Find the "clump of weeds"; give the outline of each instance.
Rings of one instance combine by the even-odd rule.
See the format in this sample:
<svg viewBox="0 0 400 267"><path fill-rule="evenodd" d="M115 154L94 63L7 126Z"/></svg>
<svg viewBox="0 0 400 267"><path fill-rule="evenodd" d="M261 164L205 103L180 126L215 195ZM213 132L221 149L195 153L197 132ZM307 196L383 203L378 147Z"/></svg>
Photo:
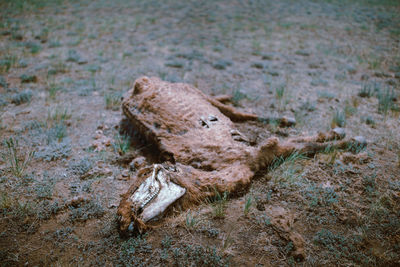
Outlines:
<svg viewBox="0 0 400 267"><path fill-rule="evenodd" d="M62 90L63 88L63 87L55 83L49 83L47 87L48 95L49 99L55 100L58 92Z"/></svg>
<svg viewBox="0 0 400 267"><path fill-rule="evenodd" d="M122 135L118 134L115 136L115 140L113 144L114 150L120 154L120 155L124 155L129 150L131 143L130 137L127 135Z"/></svg>
<svg viewBox="0 0 400 267"><path fill-rule="evenodd" d="M332 116L331 123L331 128L340 127L344 127L346 124L346 112L338 109L337 108Z"/></svg>
<svg viewBox="0 0 400 267"><path fill-rule="evenodd" d="M122 93L120 92L112 92L110 93L106 93L104 96L105 103L106 107L106 109L110 109L115 111L119 110L121 103Z"/></svg>
<svg viewBox="0 0 400 267"><path fill-rule="evenodd" d="M252 197L250 196L246 198L245 206L244 207L244 211L243 211L245 216L247 216L253 203Z"/></svg>
<svg viewBox="0 0 400 267"><path fill-rule="evenodd" d="M11 170L14 175L18 177L22 177L24 174L27 167L29 163L32 159L34 155L35 152L32 150L27 150L25 154L21 151L23 150L19 145L18 139L16 139L11 137L3 141L6 148L6 152L1 156L3 156L3 160L9 163Z"/></svg>
<svg viewBox="0 0 400 267"><path fill-rule="evenodd" d="M212 201L213 211L214 218L221 219L225 217L226 213L226 206L228 199L228 192L223 192L222 194L215 189L215 196L213 200L210 201Z"/></svg>
<svg viewBox="0 0 400 267"><path fill-rule="evenodd" d="M358 96L365 98L369 98L373 96L374 94L374 90L372 84L368 83L365 83L361 88L358 93Z"/></svg>
<svg viewBox="0 0 400 267"><path fill-rule="evenodd" d="M378 98L378 111L386 116L388 114L389 110L393 109L395 107L394 102L393 100L396 99L396 96L393 89L389 88L386 88L385 92L379 91L377 96Z"/></svg>
<svg viewBox="0 0 400 267"><path fill-rule="evenodd" d="M53 126L52 125L61 123L71 118L72 116L67 107L56 106L55 108L49 110L48 112L47 121L49 124L49 126Z"/></svg>
<svg viewBox="0 0 400 267"><path fill-rule="evenodd" d="M296 164L296 162L305 159L304 155L297 153L292 153L288 158L279 157L275 159L268 169L268 172L272 174L276 174L273 182L279 184L286 183L292 184L296 182L301 175L302 166L300 164Z"/></svg>
<svg viewBox="0 0 400 267"><path fill-rule="evenodd" d="M198 222L197 218L193 215L191 211L189 210L187 214L186 215L185 223L187 228L189 229L193 229L193 228Z"/></svg>
<svg viewBox="0 0 400 267"><path fill-rule="evenodd" d="M12 95L11 99L11 103L13 103L16 105L20 105L25 103L29 103L31 101L32 97L32 91L28 89L16 94Z"/></svg>

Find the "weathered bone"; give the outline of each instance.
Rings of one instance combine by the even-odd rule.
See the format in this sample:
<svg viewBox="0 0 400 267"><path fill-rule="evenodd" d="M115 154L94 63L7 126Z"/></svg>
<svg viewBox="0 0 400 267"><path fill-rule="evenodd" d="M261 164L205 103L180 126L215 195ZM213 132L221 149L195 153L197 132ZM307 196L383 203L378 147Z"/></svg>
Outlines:
<svg viewBox="0 0 400 267"><path fill-rule="evenodd" d="M169 170L167 170L159 164L154 164L152 175L145 180L133 194L130 199L132 202L134 211L143 222L147 222L163 213L167 208L169 206L185 194L186 189L170 181L168 174Z"/></svg>

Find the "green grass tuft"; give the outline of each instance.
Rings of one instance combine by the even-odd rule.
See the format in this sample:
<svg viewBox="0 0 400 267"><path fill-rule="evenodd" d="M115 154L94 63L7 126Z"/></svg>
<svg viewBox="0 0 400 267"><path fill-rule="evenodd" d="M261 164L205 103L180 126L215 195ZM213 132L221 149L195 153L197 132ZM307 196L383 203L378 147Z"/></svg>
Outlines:
<svg viewBox="0 0 400 267"><path fill-rule="evenodd" d="M14 175L18 177L22 177L24 175L26 168L33 157L35 152L33 151L28 150L25 154L26 155L21 155L21 151L23 150L19 145L18 139L15 139L11 137L5 140L4 139L4 144L6 147L6 152L2 155L4 160L5 161L9 163L11 170Z"/></svg>

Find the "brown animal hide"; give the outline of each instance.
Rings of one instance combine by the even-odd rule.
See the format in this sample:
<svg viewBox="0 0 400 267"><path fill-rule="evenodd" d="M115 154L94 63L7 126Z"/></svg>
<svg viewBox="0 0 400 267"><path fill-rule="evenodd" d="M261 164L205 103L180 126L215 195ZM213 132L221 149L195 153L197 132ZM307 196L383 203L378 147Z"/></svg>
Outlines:
<svg viewBox="0 0 400 267"><path fill-rule="evenodd" d="M133 88L126 93L122 105L123 111L132 125L146 141L157 147L161 164L139 170L131 187L123 196L118 209L119 229L122 234L134 231L142 231L148 229L150 221L160 217L169 206L178 205L183 208L187 208L198 203L208 197L212 197L217 192L229 192L232 196L246 191L255 173L265 168L279 157L286 157L295 152L311 155L328 147L346 148L365 145L365 140L360 137L349 140L339 140L344 138L344 131L339 128L327 133L321 133L315 136L289 139L281 143L277 137L270 137L258 146L251 146L247 140L235 127L233 121L259 120L266 122L277 119L281 125L293 125L295 121L289 118L261 118L256 115L241 112L221 102L229 100L227 96L211 98L189 84L164 82L157 78L141 77L135 81Z"/></svg>

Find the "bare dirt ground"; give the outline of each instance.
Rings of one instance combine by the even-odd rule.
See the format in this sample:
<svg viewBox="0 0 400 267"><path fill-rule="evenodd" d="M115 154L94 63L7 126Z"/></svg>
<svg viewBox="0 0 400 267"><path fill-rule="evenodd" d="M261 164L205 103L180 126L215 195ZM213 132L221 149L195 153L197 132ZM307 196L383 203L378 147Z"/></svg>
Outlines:
<svg viewBox="0 0 400 267"><path fill-rule="evenodd" d="M400 266L400 123L400 4L397 0L317 1L173 1L95 1L5 0L0 2L0 237L0 261L2 266L159 266L290 266ZM140 143L135 136L125 136L119 133L121 95L129 89L135 79L142 75L157 76L167 81L191 83L207 94L232 94L234 105L241 110L260 114L297 117L298 126L286 129L274 125L238 124L238 128L250 138L261 140L271 135L282 137L314 134L338 126L344 127L348 136L362 135L369 141L366 150L352 152L329 150L312 158L295 155L277 162L258 177L245 195L234 197L224 194L194 209L174 212L145 235L123 239L118 236L115 217L120 198L135 178L135 174L122 160L126 155L151 153L146 143ZM305 260L293 256L293 244L284 233L285 229L300 234L305 241ZM283 221L282 228L276 226L278 219Z"/></svg>

